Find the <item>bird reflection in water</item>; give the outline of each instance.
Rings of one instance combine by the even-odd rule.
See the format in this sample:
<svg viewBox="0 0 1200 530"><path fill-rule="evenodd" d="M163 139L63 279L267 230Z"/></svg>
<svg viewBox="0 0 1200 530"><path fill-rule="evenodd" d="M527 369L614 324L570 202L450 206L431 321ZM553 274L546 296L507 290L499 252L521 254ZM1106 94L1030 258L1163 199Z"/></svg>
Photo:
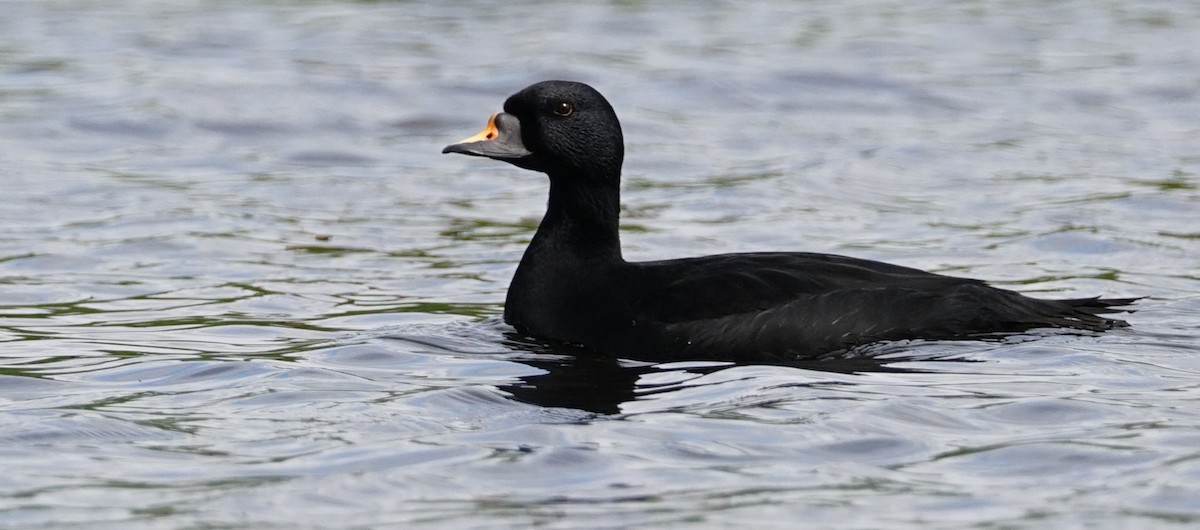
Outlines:
<svg viewBox="0 0 1200 530"><path fill-rule="evenodd" d="M679 379L689 380L746 364L718 362L655 364L621 359L566 345L547 343L512 332L505 334L504 345L512 349L535 354L532 358L514 360L544 372L520 377L517 382L497 386L501 390L520 402L547 407L569 408L601 414L617 414L621 412L621 405L647 396L680 390ZM832 373L850 374L878 372L915 373L929 371L899 366L908 361L946 361L969 362L958 358L923 355L905 355L904 350L892 344L880 347L844 352L813 359L772 363L753 363ZM681 378L666 378L672 382L656 383L644 381L646 375L678 372Z"/></svg>

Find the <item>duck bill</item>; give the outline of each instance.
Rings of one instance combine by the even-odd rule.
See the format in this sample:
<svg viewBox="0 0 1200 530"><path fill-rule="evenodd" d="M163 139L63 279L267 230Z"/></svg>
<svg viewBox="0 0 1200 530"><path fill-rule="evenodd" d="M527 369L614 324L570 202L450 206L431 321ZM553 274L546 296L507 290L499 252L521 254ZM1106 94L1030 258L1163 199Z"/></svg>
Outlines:
<svg viewBox="0 0 1200 530"><path fill-rule="evenodd" d="M531 156L532 152L525 147L522 140L519 120L513 115L501 112L495 114L490 118L486 127L480 133L444 148L442 153L458 153L512 162Z"/></svg>

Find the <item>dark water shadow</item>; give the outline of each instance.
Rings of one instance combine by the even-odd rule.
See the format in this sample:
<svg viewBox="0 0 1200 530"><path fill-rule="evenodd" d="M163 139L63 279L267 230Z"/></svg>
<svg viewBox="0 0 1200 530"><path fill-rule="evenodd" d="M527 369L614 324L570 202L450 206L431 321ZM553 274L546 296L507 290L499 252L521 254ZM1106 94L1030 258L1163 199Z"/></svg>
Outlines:
<svg viewBox="0 0 1200 530"><path fill-rule="evenodd" d="M502 344L511 349L534 354L534 358L513 360L538 369L544 373L520 377L519 381L497 387L519 401L540 406L570 408L601 414L618 414L622 404L645 396L677 390L679 385L638 383L642 376L652 373L685 372L692 376L702 376L739 366L754 365L770 365L822 372L849 374L879 372L902 373L926 373L930 371L899 364L918 361L977 362L948 355L943 350L939 353L921 352L897 343L880 345L811 359L782 362L735 363L727 362L675 363L666 365L625 360L566 345L549 343L511 332L505 332Z"/></svg>

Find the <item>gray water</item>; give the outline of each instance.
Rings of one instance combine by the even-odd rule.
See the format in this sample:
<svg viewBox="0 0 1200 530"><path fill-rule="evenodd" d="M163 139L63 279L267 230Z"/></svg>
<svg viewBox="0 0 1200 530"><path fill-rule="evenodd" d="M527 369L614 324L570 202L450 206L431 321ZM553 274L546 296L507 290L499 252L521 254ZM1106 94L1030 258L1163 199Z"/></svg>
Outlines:
<svg viewBox="0 0 1200 530"><path fill-rule="evenodd" d="M276 528L493 527L608 528L654 525L707 527L1112 528L1195 526L1200 520L1200 15L1196 2L614 2L577 5L295 1L0 1L0 528ZM997 341L880 344L865 356L781 366L647 363L598 359L517 336L499 318L509 278L545 206L546 177L487 160L439 154L441 147L477 131L510 93L547 77L588 81L609 97L622 119L628 143L622 237L627 258L640 260L750 250L801 250L841 253L989 280L997 285L1047 297L1142 296L1128 328L1100 335L1038 332Z"/></svg>

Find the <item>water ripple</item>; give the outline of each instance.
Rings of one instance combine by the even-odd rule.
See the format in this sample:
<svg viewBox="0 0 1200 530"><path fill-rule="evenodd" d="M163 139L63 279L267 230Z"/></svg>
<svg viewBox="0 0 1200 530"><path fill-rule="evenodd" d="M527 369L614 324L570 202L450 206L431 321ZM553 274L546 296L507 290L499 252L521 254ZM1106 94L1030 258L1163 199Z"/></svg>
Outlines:
<svg viewBox="0 0 1200 530"><path fill-rule="evenodd" d="M1200 300L1197 157L1198 11L1188 3L1070 1L1053 5L795 2L560 5L549 20L541 3L518 0L495 10L441 3L333 2L229 4L124 0L96 4L66 1L6 3L0 33L0 398L0 527L521 527L780 526L891 528L1184 526L1198 522ZM505 288L545 206L546 178L506 166L440 155L441 147L479 126L515 89L542 78L577 78L601 87L621 114L627 144L622 240L629 259L777 249L846 253L965 276L1044 296L1142 296L1128 328L1100 335L1040 332L994 341L900 342L787 366L631 362L522 337L500 320Z"/></svg>

